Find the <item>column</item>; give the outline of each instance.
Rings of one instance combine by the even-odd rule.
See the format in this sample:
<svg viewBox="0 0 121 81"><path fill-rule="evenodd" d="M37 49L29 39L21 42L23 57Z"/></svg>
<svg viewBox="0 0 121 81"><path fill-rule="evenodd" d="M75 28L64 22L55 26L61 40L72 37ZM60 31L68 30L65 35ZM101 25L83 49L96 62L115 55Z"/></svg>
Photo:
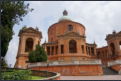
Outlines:
<svg viewBox="0 0 121 81"><path fill-rule="evenodd" d="M56 49L58 55L58 46L56 46Z"/></svg>
<svg viewBox="0 0 121 81"><path fill-rule="evenodd" d="M92 55L91 50L91 46L90 49L90 55Z"/></svg>
<svg viewBox="0 0 121 81"><path fill-rule="evenodd" d="M66 40L64 40L64 52L65 54L67 49L66 46Z"/></svg>
<svg viewBox="0 0 121 81"><path fill-rule="evenodd" d="M108 50L109 55L112 55L111 48L110 49L110 45L107 41L108 45L108 48L109 52Z"/></svg>
<svg viewBox="0 0 121 81"><path fill-rule="evenodd" d="M61 51L60 42L58 42L58 54L61 54Z"/></svg>
<svg viewBox="0 0 121 81"><path fill-rule="evenodd" d="M86 45L84 45L84 54L86 54Z"/></svg>
<svg viewBox="0 0 121 81"><path fill-rule="evenodd" d="M116 38L114 45L115 45L115 54L117 54L120 50L119 42Z"/></svg>
<svg viewBox="0 0 121 81"><path fill-rule="evenodd" d="M96 47L94 47L94 54L96 57Z"/></svg>
<svg viewBox="0 0 121 81"><path fill-rule="evenodd" d="M77 53L80 53L80 40L77 40Z"/></svg>
<svg viewBox="0 0 121 81"><path fill-rule="evenodd" d="M45 46L45 51L47 55L47 48L46 44L44 44Z"/></svg>
<svg viewBox="0 0 121 81"><path fill-rule="evenodd" d="M66 53L69 53L69 39L66 40L66 47L67 45L66 49L67 47Z"/></svg>
<svg viewBox="0 0 121 81"><path fill-rule="evenodd" d="M25 51L25 49L26 39L25 41L24 37L22 37L21 42L21 46L20 51L21 49L21 53L22 55Z"/></svg>
<svg viewBox="0 0 121 81"><path fill-rule="evenodd" d="M89 55L88 46L87 47L87 55Z"/></svg>
<svg viewBox="0 0 121 81"><path fill-rule="evenodd" d="M34 36L33 45L33 50L37 49L36 48L36 44L38 44L37 38L35 37Z"/></svg>
<svg viewBox="0 0 121 81"><path fill-rule="evenodd" d="M21 50L21 39L19 37L19 44L18 49L17 56L20 54Z"/></svg>
<svg viewBox="0 0 121 81"><path fill-rule="evenodd" d="M52 46L50 46L50 55L52 55Z"/></svg>

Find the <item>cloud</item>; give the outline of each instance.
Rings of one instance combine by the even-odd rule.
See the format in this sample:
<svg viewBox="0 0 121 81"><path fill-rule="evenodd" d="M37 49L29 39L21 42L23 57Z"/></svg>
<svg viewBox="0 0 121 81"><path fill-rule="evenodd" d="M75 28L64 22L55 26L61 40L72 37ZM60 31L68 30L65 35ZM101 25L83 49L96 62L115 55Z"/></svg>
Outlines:
<svg viewBox="0 0 121 81"><path fill-rule="evenodd" d="M6 56L6 58L8 65L12 64L12 68L14 66L16 59L16 57L18 49L18 43L19 41L17 36L15 35L14 35L12 40L10 41L8 49Z"/></svg>
<svg viewBox="0 0 121 81"><path fill-rule="evenodd" d="M84 25L86 29L86 42L89 43L94 43L94 39L98 47L106 46L107 44L106 40L105 42L106 34L111 34L113 30L116 30L116 32L119 32L121 28L121 23L120 25L121 17L121 2L119 1L92 1L94 2L90 1L29 1L30 5L30 8L34 8L34 11L29 13L25 16L24 20L19 26L14 28L14 30L16 34L13 38L9 45L9 49L7 54L7 58L10 65L10 63L15 64L15 58L18 50L18 46L19 38L17 35L18 34L20 29L25 25L27 25L27 27L31 27L35 28L36 26L39 27L39 30L42 31L43 39L41 40L41 44L43 44L46 37L46 41L48 41L48 36L47 32L49 27L53 24L58 22L59 18L62 17L63 10L65 10L65 8L68 12L68 15L73 21L78 22Z"/></svg>

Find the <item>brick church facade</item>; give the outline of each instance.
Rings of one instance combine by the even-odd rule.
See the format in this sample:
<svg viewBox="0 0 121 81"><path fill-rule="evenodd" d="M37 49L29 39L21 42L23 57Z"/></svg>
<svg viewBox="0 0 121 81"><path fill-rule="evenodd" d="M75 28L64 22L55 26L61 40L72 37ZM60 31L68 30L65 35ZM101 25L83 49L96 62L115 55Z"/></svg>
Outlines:
<svg viewBox="0 0 121 81"><path fill-rule="evenodd" d="M50 62L51 61L56 61L73 60L84 60L97 59L101 59L101 60L103 64L104 61L107 66L107 62L110 61L114 60L121 59L121 31L117 33L115 32L117 31L113 31L113 33L107 35L105 40L107 41L107 46L101 48L97 48L97 46L94 41L92 44L86 43L86 37L85 30L86 28L81 24L77 22L72 21L70 17L68 17L68 12L65 10L64 9L63 15L59 20L58 22L50 26L47 33L48 33L48 41L47 43L45 39L45 41L42 45L45 50L48 57L48 59L46 59ZM27 65L31 63L28 62L28 52L35 49L35 45L38 44L40 45L41 43L42 36L42 32L37 29L39 28L33 29L32 27L28 28L25 27L21 30L20 31L18 36L20 37L19 41L18 54L17 52L16 62L14 67L17 68L18 68L18 64L19 65L26 68Z"/></svg>

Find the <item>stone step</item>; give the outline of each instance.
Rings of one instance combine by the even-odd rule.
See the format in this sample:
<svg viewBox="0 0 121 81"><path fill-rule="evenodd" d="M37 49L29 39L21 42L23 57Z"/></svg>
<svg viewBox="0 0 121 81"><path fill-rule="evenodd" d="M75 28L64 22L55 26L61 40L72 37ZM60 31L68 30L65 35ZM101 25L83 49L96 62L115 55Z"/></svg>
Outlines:
<svg viewBox="0 0 121 81"><path fill-rule="evenodd" d="M103 67L103 75L118 75L118 72L109 67Z"/></svg>

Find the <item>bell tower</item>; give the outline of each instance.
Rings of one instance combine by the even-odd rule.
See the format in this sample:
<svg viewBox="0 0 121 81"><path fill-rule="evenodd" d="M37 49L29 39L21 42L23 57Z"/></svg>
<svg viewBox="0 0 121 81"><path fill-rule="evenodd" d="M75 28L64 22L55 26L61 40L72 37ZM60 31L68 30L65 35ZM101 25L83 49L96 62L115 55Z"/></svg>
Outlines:
<svg viewBox="0 0 121 81"><path fill-rule="evenodd" d="M31 50L35 50L36 43L37 44L41 45L39 44L41 44L42 34L40 30L39 32L39 29L37 27L34 29L31 27L28 28L24 27L19 31L18 37L19 35L19 39L18 52L16 57L16 61L14 67L14 68L18 68L19 64L21 67L22 68L26 68L29 63L28 58L28 54Z"/></svg>
<svg viewBox="0 0 121 81"><path fill-rule="evenodd" d="M110 57L115 60L116 59L117 59L121 58L121 57L119 57L121 54L121 31L117 33L116 33L115 29L112 33L113 34L109 34L107 35L105 40L106 40L108 45L109 55L108 57Z"/></svg>

